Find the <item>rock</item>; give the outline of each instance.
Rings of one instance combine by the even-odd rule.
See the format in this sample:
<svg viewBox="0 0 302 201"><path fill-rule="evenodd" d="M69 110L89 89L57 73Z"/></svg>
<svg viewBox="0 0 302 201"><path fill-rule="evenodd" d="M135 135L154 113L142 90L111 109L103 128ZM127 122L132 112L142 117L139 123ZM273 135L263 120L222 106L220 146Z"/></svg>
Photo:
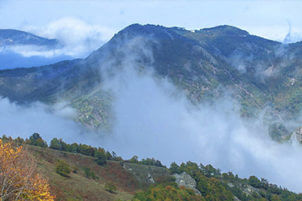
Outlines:
<svg viewBox="0 0 302 201"><path fill-rule="evenodd" d="M196 188L196 181L188 174L184 172L180 173L182 174L176 174L176 173L172 175L175 177L175 181L179 187L180 186L181 186L194 190L195 193L197 194L201 194Z"/></svg>
<svg viewBox="0 0 302 201"><path fill-rule="evenodd" d="M153 178L150 173L148 173L147 180L149 183L155 183L154 179Z"/></svg>
<svg viewBox="0 0 302 201"><path fill-rule="evenodd" d="M294 134L296 138L299 143L302 143L302 127L299 127L299 128L295 130L293 134Z"/></svg>
<svg viewBox="0 0 302 201"><path fill-rule="evenodd" d="M234 184L230 183L227 183L228 186L232 188L234 187Z"/></svg>

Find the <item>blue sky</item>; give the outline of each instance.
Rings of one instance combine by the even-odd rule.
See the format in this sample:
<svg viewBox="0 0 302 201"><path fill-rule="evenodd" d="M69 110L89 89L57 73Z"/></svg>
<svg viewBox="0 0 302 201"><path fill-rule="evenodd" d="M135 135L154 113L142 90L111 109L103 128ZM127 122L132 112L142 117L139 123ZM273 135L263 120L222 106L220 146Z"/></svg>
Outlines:
<svg viewBox="0 0 302 201"><path fill-rule="evenodd" d="M149 24L158 24L166 26L178 26L193 30L197 29L225 24L236 26L246 30L253 34L265 37L270 39L282 41L289 31L289 24L291 27L291 37L292 41L298 41L302 39L302 1L280 1L266 0L260 1L238 0L229 1L223 0L214 1L174 0L164 0L164 1L152 0L87 0L0 0L0 28L12 28L26 30L42 36L53 38L58 38L66 42L75 51L75 55L87 54L89 51L96 48L111 38L113 34L125 27L133 23ZM90 46L87 50L77 44L85 44L87 47L87 40Z"/></svg>

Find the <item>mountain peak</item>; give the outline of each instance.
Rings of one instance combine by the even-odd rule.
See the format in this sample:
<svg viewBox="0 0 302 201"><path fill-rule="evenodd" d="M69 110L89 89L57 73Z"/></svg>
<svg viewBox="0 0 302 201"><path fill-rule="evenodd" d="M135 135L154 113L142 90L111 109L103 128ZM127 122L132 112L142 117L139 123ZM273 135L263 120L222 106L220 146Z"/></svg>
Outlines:
<svg viewBox="0 0 302 201"><path fill-rule="evenodd" d="M213 34L217 35L234 36L246 36L250 34L246 31L233 26L227 25L221 25L219 26L214 27L210 28L207 28L201 29L195 32L199 32Z"/></svg>
<svg viewBox="0 0 302 201"><path fill-rule="evenodd" d="M132 34L141 34L145 35L152 34L157 34L167 30L169 29L165 27L160 25L155 25L149 24L143 25L136 23L137 24L132 24L128 26L119 32L118 34L125 34L123 33Z"/></svg>

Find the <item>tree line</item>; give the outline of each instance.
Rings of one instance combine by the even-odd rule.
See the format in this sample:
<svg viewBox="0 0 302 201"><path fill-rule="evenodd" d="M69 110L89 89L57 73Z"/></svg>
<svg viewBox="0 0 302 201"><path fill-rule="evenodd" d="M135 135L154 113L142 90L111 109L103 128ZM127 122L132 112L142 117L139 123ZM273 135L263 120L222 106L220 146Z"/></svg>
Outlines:
<svg viewBox="0 0 302 201"><path fill-rule="evenodd" d="M25 144L47 148L47 147L56 150L74 153L82 154L88 156L95 157L97 164L102 165L106 164L108 159L109 160L133 163L161 167L165 167L160 161L153 158L149 158L138 160L138 156L133 156L130 160L125 160L120 156L118 156L115 152L111 152L107 151L103 148L99 147L95 147L85 144L81 144L75 143L69 144L63 141L63 139L54 138L50 141L50 145L48 146L47 142L43 139L39 133L33 133L28 139L24 139L19 137L13 139L4 135L1 137L5 141L13 141L15 144L20 145Z"/></svg>

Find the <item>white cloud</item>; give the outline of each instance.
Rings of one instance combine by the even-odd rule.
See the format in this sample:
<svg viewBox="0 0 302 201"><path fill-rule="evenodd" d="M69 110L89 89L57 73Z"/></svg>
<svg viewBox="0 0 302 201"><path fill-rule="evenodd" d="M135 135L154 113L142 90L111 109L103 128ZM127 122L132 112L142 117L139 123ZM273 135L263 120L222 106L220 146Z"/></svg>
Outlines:
<svg viewBox="0 0 302 201"><path fill-rule="evenodd" d="M88 56L91 52L99 48L113 36L114 32L112 29L98 25L92 25L85 22L81 20L73 18L61 18L48 24L44 26L39 27L35 26L26 26L21 29L26 31L31 32L37 35L48 38L58 39L63 46L62 48L54 49L49 50L42 47L34 46L17 46L10 48L12 50L21 54L26 57L34 56L55 57L53 56L65 55L80 58Z"/></svg>
<svg viewBox="0 0 302 201"><path fill-rule="evenodd" d="M101 144L126 158L137 155L141 158L154 157L167 164L175 161L179 163L189 161L206 164L211 164L223 171L232 171L240 176L247 177L254 175L265 178L271 182L301 193L302 175L299 170L302 164L300 157L302 153L302 147L294 143L280 144L271 140L268 134L268 129L261 119L251 121L247 121L241 118L239 112L233 107L238 104L229 97L218 100L213 104L202 104L198 108L192 107L176 88L165 80L159 80L143 74L130 71L120 74L117 79L110 80L115 83L108 84L115 95L114 109L116 118L113 135L101 140ZM173 95L177 94L178 98Z"/></svg>
<svg viewBox="0 0 302 201"><path fill-rule="evenodd" d="M297 42L302 40L302 27L295 26L294 25L290 31L288 25L280 24L277 25L267 25L263 26L259 25L255 26L248 26L244 27L244 26L241 28L245 29L250 32L250 34L256 35L258 36L277 41L282 42L284 41L286 37L289 37L287 43L292 43Z"/></svg>

